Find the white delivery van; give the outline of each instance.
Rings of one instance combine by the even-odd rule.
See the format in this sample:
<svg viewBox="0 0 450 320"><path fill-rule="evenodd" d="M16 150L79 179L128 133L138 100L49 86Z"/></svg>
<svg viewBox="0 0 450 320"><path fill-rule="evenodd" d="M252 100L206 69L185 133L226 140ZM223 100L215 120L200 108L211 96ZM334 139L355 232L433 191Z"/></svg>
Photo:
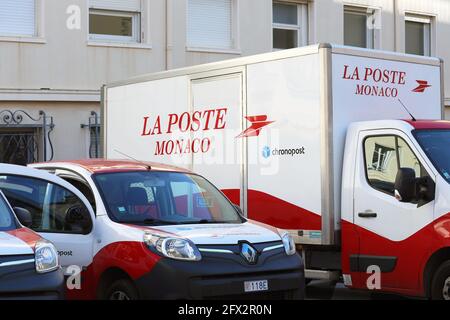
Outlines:
<svg viewBox="0 0 450 320"><path fill-rule="evenodd" d="M449 299L450 279L450 147L450 124L441 120L443 116L443 80L442 61L433 58L321 44L312 46L225 61L137 77L105 86L103 92L104 153L107 158L130 156L139 159L178 164L204 175L220 188L249 217L277 227L290 230L305 257L306 277L313 279L338 279L341 275L349 288L373 288L410 295ZM379 270L380 285L370 285L371 273Z"/></svg>
<svg viewBox="0 0 450 320"><path fill-rule="evenodd" d="M53 173L53 177L77 188L88 200L88 204L81 203L76 196L60 196L60 208L53 206L59 215L47 218L49 226L46 230L35 229L55 244L60 254L61 265L69 271L78 269L77 278L69 272L72 281L68 281L67 299L92 299L96 298L117 300L140 299L258 299L262 298L281 299L301 299L304 295L304 267L291 235L285 231L245 219L238 208L231 203L221 192L203 177L180 168L154 163L125 160L86 159L86 160L42 163L31 166ZM38 186L38 182L24 178L20 179L7 176L8 184L0 187L22 205L27 195L15 192L16 184L26 184ZM37 221L43 220L48 210L40 211L40 201L31 213ZM48 188L50 194L61 190Z"/></svg>

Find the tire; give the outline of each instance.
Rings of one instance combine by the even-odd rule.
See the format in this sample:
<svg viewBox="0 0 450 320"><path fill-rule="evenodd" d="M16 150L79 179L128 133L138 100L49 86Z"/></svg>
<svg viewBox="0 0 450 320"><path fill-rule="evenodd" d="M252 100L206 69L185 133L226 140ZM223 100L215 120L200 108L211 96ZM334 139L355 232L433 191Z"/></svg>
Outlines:
<svg viewBox="0 0 450 320"><path fill-rule="evenodd" d="M450 261L446 261L439 267L435 273L432 281L431 292L431 300L450 300Z"/></svg>
<svg viewBox="0 0 450 320"><path fill-rule="evenodd" d="M103 300L138 300L139 296L138 292L134 285L130 280L124 279L120 279L111 283L107 288L103 296Z"/></svg>

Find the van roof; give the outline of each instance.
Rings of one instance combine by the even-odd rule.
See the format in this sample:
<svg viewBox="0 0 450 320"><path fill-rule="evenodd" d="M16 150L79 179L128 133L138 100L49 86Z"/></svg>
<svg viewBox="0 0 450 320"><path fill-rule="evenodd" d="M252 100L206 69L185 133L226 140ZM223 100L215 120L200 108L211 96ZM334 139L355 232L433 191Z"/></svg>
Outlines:
<svg viewBox="0 0 450 320"><path fill-rule="evenodd" d="M405 120L415 129L419 130L444 129L450 129L450 121L438 120L419 120L415 121L411 120Z"/></svg>
<svg viewBox="0 0 450 320"><path fill-rule="evenodd" d="M186 169L174 166L151 162L143 161L112 159L87 159L83 160L77 160L57 161L35 164L39 166L45 164L46 167L52 167L53 164L56 167L67 165L73 165L78 166L92 173L122 172L129 171L147 171L151 170L156 171L164 171L183 172L190 173L190 171Z"/></svg>

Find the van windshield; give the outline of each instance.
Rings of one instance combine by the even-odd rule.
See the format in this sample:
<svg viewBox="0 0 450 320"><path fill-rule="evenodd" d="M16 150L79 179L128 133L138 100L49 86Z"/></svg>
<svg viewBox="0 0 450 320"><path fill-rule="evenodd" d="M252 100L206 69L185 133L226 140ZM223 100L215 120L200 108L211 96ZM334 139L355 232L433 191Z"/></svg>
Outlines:
<svg viewBox="0 0 450 320"><path fill-rule="evenodd" d="M197 175L173 172L147 171L145 172L125 172L96 174L93 178L100 192L108 214L114 222L149 225L187 224L206 223L242 223L243 219L227 198L205 179Z"/></svg>
<svg viewBox="0 0 450 320"><path fill-rule="evenodd" d="M16 220L10 208L10 207L3 196L4 195L0 195L0 231L7 231L12 230L17 228Z"/></svg>
<svg viewBox="0 0 450 320"><path fill-rule="evenodd" d="M414 132L415 136L422 148L433 163L436 168L447 182L450 183L450 130L418 130Z"/></svg>

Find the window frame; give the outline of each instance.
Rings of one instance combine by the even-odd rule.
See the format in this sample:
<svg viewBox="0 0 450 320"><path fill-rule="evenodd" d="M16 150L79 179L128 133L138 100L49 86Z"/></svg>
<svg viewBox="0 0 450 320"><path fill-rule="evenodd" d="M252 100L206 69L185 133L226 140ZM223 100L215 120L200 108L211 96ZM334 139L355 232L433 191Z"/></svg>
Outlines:
<svg viewBox="0 0 450 320"><path fill-rule="evenodd" d="M383 190L375 188L370 182L368 175L367 165L366 150L366 143L367 139L379 137L391 137L403 140L417 159L420 165L429 177L434 180L432 175L428 172L431 170L424 164L424 160L417 156L417 152L411 147L411 142L406 139L400 135L392 133L393 134L385 133L381 134L376 134L368 135L363 138L362 142L363 162L364 160L363 167L364 171L367 185L374 190L390 196L395 198L395 194L392 194ZM400 166L400 161L398 149L398 143L396 140L396 148L395 152L397 159L397 165Z"/></svg>
<svg viewBox="0 0 450 320"><path fill-rule="evenodd" d="M91 8L91 6L88 11L88 33L89 41L111 42L116 43L134 44L138 44L142 43L141 39L142 19L142 12L133 12L112 10ZM132 18L132 36L122 36L91 33L90 28L90 18L91 14L107 16Z"/></svg>
<svg viewBox="0 0 450 320"><path fill-rule="evenodd" d="M55 182L37 177L25 175L9 173L4 173L0 175L0 176L15 177L24 178L24 179L41 181L47 184L51 184L58 187L63 189L71 193L82 203L86 210L90 213L89 207L85 204L83 200L80 198L73 192L67 188ZM39 230L31 228L30 229L38 233L51 234L61 234L80 235L85 236L89 235L93 232L94 228L94 224L95 222L90 214L91 224L90 229L85 232L80 233L80 232L59 231ZM9 201L5 195L4 195L7 202L9 203ZM0 191L4 194L4 192L0 187Z"/></svg>
<svg viewBox="0 0 450 320"><path fill-rule="evenodd" d="M272 1L272 37L271 35L272 42L272 50L274 51L287 50L280 48L275 48L274 45L273 33L274 29L289 30L297 32L297 47L307 46L309 42L308 31L309 24L308 15L309 15L308 4L303 2L294 2ZM278 23L274 22L273 10L274 4L279 4L297 7L297 24L288 24Z"/></svg>
<svg viewBox="0 0 450 320"><path fill-rule="evenodd" d="M44 8L45 0L34 0L35 4L35 13L34 11L35 19L35 34L30 36L31 35L25 35L1 34L0 32L0 42L18 42L29 43L44 44L46 43L45 34L45 12Z"/></svg>
<svg viewBox="0 0 450 320"><path fill-rule="evenodd" d="M239 0L231 0L231 39L231 47L227 48L218 47L210 46L197 46L189 42L189 0L185 1L185 35L186 51L191 52L203 52L220 53L241 54L240 42L239 21Z"/></svg>
<svg viewBox="0 0 450 320"><path fill-rule="evenodd" d="M377 9L369 7L363 7L348 5L344 5L344 23L345 21L345 14L351 14L358 15L366 17L366 45L362 48L371 49L378 49L377 40L376 28L377 20ZM368 27L368 19L372 19L371 28ZM345 45L345 22L344 25L344 29L343 31L344 37L343 44Z"/></svg>
<svg viewBox="0 0 450 320"><path fill-rule="evenodd" d="M405 31L404 35L405 43L404 42L405 48L405 53L407 53L406 50L407 35L406 34L406 22L413 22L422 24L424 28L424 36L423 40L424 50L423 56L431 56L434 54L433 45L433 24L434 20L432 16L416 14L412 13L405 13L404 25Z"/></svg>

